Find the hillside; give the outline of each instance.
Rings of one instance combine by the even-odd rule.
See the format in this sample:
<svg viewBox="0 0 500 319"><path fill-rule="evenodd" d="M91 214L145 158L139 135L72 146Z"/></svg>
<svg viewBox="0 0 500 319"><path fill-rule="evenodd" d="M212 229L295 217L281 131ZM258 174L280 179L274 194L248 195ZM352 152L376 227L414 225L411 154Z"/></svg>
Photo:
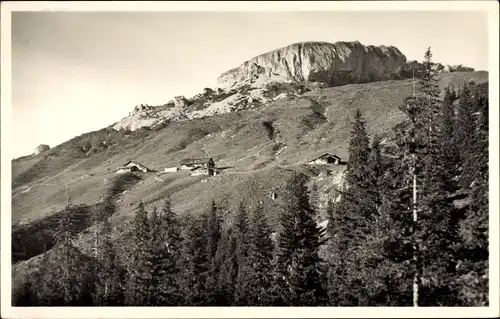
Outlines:
<svg viewBox="0 0 500 319"><path fill-rule="evenodd" d="M220 176L213 177L210 182L216 184L225 180L232 174L258 175L259 170L266 169L274 172L275 167L290 167L302 164L324 152L333 152L345 159L350 119L354 109L360 108L370 120L368 126L370 133L386 133L401 117L398 107L405 96L410 95L412 88L412 80L395 80L312 90L300 96L290 96L267 104L253 110L221 114L217 116L174 122L155 129L144 128L133 132L116 131L110 128L81 135L46 152L18 159L13 161L13 222L34 220L49 215L63 207L65 196L64 182L68 183L69 195L75 204L92 202L100 198L104 181L111 176L114 169L129 160L136 160L148 167L162 171L166 167L176 166L182 158L212 156L218 167L227 167ZM152 188L144 193L171 193L175 204L182 212L190 206L182 202L201 178L176 174L164 175L166 182L160 182L151 177L146 178ZM479 84L487 81L487 72L462 73L442 74L439 82L443 85L457 85L463 81L473 80ZM93 148L86 152L82 150L82 144L89 141ZM108 144L105 148L101 146L103 140ZM129 201L127 195L122 202ZM226 193L220 189L219 194Z"/></svg>
<svg viewBox="0 0 500 319"><path fill-rule="evenodd" d="M232 214L240 202L252 207L260 202L272 223L276 225L276 212L282 208L288 195L284 189L294 171L300 171L311 177L310 181L319 187L320 201L324 204L329 197L336 196L335 189L341 182L345 166L334 166L329 171L304 164L324 152L335 153L346 161L349 129L354 110L360 108L368 120L368 134L390 135L391 128L403 118L399 108L404 98L412 93L412 79L405 79L330 87L314 87L297 94L293 86L281 85L275 93L283 97L248 108L195 118L170 121L152 127L118 130L112 126L98 131L83 134L42 153L12 160L12 218L15 243L21 252L30 245L30 253L17 255L13 269L13 280L21 283L37 264L47 242L44 238L53 232L53 222L63 211L67 194L75 208L74 214L83 223L76 233L75 245L88 255L93 226L89 223L92 212L97 210L112 188L116 192L111 198L115 212L111 218L117 240L124 234L137 202L142 199L147 209L160 206L167 195L171 197L174 211L181 215L196 214L206 209L212 199L225 203L226 214ZM163 173L164 168L177 166L183 158L211 156L222 173L212 177L191 176L186 171ZM468 72L442 73L438 77L441 89L448 85L456 86L469 81L487 84L488 72ZM124 186L118 184L115 169L131 159L157 171L150 173L138 173L139 178Z"/></svg>

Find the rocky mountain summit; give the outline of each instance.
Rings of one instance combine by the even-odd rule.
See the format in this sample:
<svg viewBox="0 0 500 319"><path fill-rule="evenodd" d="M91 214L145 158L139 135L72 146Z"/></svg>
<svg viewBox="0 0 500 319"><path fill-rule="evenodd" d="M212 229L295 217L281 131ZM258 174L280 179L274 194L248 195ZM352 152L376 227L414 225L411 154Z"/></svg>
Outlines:
<svg viewBox="0 0 500 319"><path fill-rule="evenodd" d="M357 41L329 43L323 42L309 42L297 43L265 53L246 61L238 67L234 68L223 73L218 79L218 85L222 88L232 88L244 85L260 86L267 83L274 82L302 83L307 82L320 82L330 86L336 86L348 84L363 83L412 77L412 71L421 69L422 65L416 61L408 61L405 55L397 48L393 46L376 46L370 45L366 46ZM445 66L441 64L436 64L438 71L448 72L463 71L475 71L471 68L460 66Z"/></svg>
<svg viewBox="0 0 500 319"><path fill-rule="evenodd" d="M152 128L172 121L193 119L242 110L257 108L266 103L284 98L299 96L312 89L381 81L411 78L414 72L419 72L422 66L418 61L408 61L405 55L394 46L366 46L357 41L329 43L325 42L307 42L297 43L259 55L220 75L218 79L216 88L205 88L203 92L192 97L176 96L172 101L160 106L139 105L126 117L111 126L117 130L125 129L133 131L142 127ZM435 67L440 72L469 72L475 70L461 65L455 66L446 66L436 62Z"/></svg>
<svg viewBox="0 0 500 319"><path fill-rule="evenodd" d="M258 85L271 82L321 82L326 83L330 86L385 80L390 79L401 70L406 63L406 56L393 46L365 46L358 42L338 42L334 43L318 42L311 42L297 43L265 53L247 61L238 67L225 72L218 78L218 86L223 87L232 87L244 84L254 84Z"/></svg>

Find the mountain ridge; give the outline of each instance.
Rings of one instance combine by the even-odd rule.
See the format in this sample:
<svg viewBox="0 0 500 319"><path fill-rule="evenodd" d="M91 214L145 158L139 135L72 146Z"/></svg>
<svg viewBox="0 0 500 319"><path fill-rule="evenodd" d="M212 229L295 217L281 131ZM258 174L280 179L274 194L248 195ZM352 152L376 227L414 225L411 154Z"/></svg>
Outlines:
<svg viewBox="0 0 500 319"><path fill-rule="evenodd" d="M292 96L297 97L312 89L391 80L398 80L410 78L423 67L418 61L407 61L406 57L397 47L382 45L378 46L370 45L365 46L358 41L341 41L333 43L321 41L302 41L258 55L244 62L239 66L226 71L219 76L217 81L219 85L214 88L205 88L203 92L192 97L177 96L172 100L161 106L137 105L129 115L110 125L116 130L124 129L133 131L145 127L155 128L171 121L186 120L256 108L271 102ZM452 66L435 63L435 68L440 73L471 72L475 69L460 65Z"/></svg>
<svg viewBox="0 0 500 319"><path fill-rule="evenodd" d="M376 67L382 72L376 80L385 80L389 79L388 73L395 73L400 67L406 63L406 58L400 50L393 46L366 46L357 41L340 41L333 43L321 41L303 41L260 54L244 62L239 66L223 72L218 79L218 86L224 88L237 86L245 83L252 82L252 77L258 77L262 75L266 78L261 82L268 83L273 81L292 82L329 82L333 86L339 83L339 79L335 80L330 77L336 72L346 68L352 72L354 76L351 84L367 79L367 76L373 76L370 70L362 70L365 60L377 63ZM380 61L376 58L385 58Z"/></svg>

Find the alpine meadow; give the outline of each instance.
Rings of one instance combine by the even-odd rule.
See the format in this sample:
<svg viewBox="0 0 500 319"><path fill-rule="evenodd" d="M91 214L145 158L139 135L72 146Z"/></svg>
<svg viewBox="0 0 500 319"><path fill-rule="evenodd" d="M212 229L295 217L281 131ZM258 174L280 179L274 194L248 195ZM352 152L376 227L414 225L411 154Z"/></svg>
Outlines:
<svg viewBox="0 0 500 319"><path fill-rule="evenodd" d="M32 154L12 159L12 307L56 306L216 306L415 307L489 307L489 107L488 72L463 65L448 65L433 59L433 46L422 48L420 61L409 60L396 46L363 44L358 41L303 41L260 54L221 74L214 85L191 97L178 95L158 105L140 104L132 108L129 114L101 129L81 134L58 145L39 144Z"/></svg>

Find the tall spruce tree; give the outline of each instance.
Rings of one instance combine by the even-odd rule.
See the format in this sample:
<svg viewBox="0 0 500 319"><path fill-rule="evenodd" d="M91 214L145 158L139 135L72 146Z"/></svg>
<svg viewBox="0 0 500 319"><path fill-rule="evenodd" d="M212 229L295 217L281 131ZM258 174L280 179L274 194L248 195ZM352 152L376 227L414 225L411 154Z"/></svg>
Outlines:
<svg viewBox="0 0 500 319"><path fill-rule="evenodd" d="M471 306L487 306L489 302L488 297L489 288L488 283L489 278L488 274L489 248L488 238L489 234L488 230L489 226L488 179L489 181L488 162L489 155L488 152L489 137L488 112L488 101L486 96L478 96L478 104L473 158L477 163L477 168L474 173L470 198L470 204L467 210L465 218L460 225L460 232L464 254L457 267L460 276L457 281L457 288L460 299L464 305Z"/></svg>
<svg viewBox="0 0 500 319"><path fill-rule="evenodd" d="M152 259L150 247L151 227L147 212L142 202L140 202L137 207L133 224L132 235L132 258L129 270L129 275L125 298L126 298L126 305L133 306L147 306L151 305L151 297L150 288L152 280Z"/></svg>
<svg viewBox="0 0 500 319"><path fill-rule="evenodd" d="M242 202L240 202L237 214L236 213L231 241L234 241L235 249L235 261L237 267L235 276L234 297L234 301L235 305L245 305L245 299L246 295L245 288L246 281L245 277L245 273L248 255L249 245L249 220L248 213Z"/></svg>
<svg viewBox="0 0 500 319"><path fill-rule="evenodd" d="M181 303L179 275L180 270L178 265L180 250L180 228L176 214L172 211L170 198L167 198L159 214L154 209L151 219L150 251L152 264L152 278L150 290L152 304L156 306L176 306Z"/></svg>
<svg viewBox="0 0 500 319"><path fill-rule="evenodd" d="M441 159L447 164L443 167L446 171L445 174L451 178L447 179L445 187L450 192L455 192L458 188L457 177L459 176L460 158L459 148L457 146L454 139L456 127L455 123L456 121L454 108L452 104L454 100L453 94L450 88L446 87L442 104L441 113L441 129L438 137L443 158Z"/></svg>
<svg viewBox="0 0 500 319"><path fill-rule="evenodd" d="M269 289L271 279L273 252L273 245L271 237L271 230L264 213L262 205L258 205L253 212L248 233L248 257L245 258L240 268L238 291L238 303L245 306L261 306L270 305L272 302Z"/></svg>
<svg viewBox="0 0 500 319"><path fill-rule="evenodd" d="M423 69L420 75L419 86L412 97L407 98L405 105L402 110L407 116L406 121L400 126L401 138L400 148L401 156L399 165L408 171L403 176L403 187L400 197L404 203L404 198L412 197L411 204L405 209L401 207L405 214L412 215L412 221L406 226L410 231L410 237L413 248L411 268L414 274L413 287L413 306L428 305L448 305L453 302L454 297L447 287L453 274L449 270L453 265L453 253L451 248L456 238L456 228L452 222L453 208L447 199L452 191L449 187L453 178L447 169L448 163L445 154L446 141L443 137L443 115L441 103L438 99L439 91L436 79L436 73L429 47L425 54Z"/></svg>
<svg viewBox="0 0 500 319"><path fill-rule="evenodd" d="M476 122L474 114L476 110L475 109L476 101L473 90L475 88L465 82L460 93L457 114L457 122L455 132L455 144L460 148L461 166L460 187L468 189L474 179L475 175L477 161L474 157L475 150L474 149L477 144L475 140Z"/></svg>
<svg viewBox="0 0 500 319"><path fill-rule="evenodd" d="M371 231L371 227L378 213L377 208L380 203L377 186L377 176L380 172L377 161L379 160L378 137L375 144L377 148L375 153L371 152L364 118L360 110L357 110L354 115L349 146L349 161L345 175L345 189L342 193L340 202L335 205L335 219L331 221L331 229L335 235L330 241L329 248L331 254L334 258L329 277L330 289L336 290L330 292L330 303L340 305L361 305L365 303L367 287L371 282L364 270L367 254L364 248L364 244Z"/></svg>
<svg viewBox="0 0 500 319"><path fill-rule="evenodd" d="M56 231L57 244L56 247L57 251L51 261L55 267L51 269L58 277L57 291L53 291L53 294L61 296L53 299L59 299L59 305L76 305L83 299L85 292L84 282L83 277L87 275L88 269L85 269L83 264L80 264L79 261L81 254L72 243L72 236L74 232L75 219L73 211L77 208L70 205L68 198L66 208L59 221L58 229Z"/></svg>
<svg viewBox="0 0 500 319"><path fill-rule="evenodd" d="M208 215L204 213L199 216L186 216L184 222L185 228L182 243L182 266L181 279L182 281L181 290L184 296L183 304L187 306L199 306L204 304L204 296L208 271L207 266L208 262L207 260L206 222Z"/></svg>
<svg viewBox="0 0 500 319"><path fill-rule="evenodd" d="M206 267L207 271L205 291L205 305L217 305L219 297L219 292L217 288L217 282L220 270L220 259L216 258L219 250L222 232L222 222L219 209L214 201L212 199L210 210L205 224L206 234L206 255L207 253L206 262L207 262Z"/></svg>
<svg viewBox="0 0 500 319"><path fill-rule="evenodd" d="M223 233L221 237L220 247L219 245L217 260L220 264L219 280L217 285L218 291L218 300L217 302L219 306L230 306L234 304L239 264L237 254L238 246L237 237L235 234L234 225L227 228Z"/></svg>
<svg viewBox="0 0 500 319"><path fill-rule="evenodd" d="M111 235L112 228L108 218L106 218L103 223L98 232L99 237L97 249L99 258L97 259L98 264L97 275L95 279L94 305L99 306L116 306L121 304L121 294L122 296L119 274L117 267L116 254Z"/></svg>
<svg viewBox="0 0 500 319"><path fill-rule="evenodd" d="M280 218L281 228L278 239L278 246L275 275L275 285L273 293L278 299L273 300L273 304L282 305L305 306L317 306L326 303L326 292L321 282L320 271L321 260L318 253L320 242L320 231L316 221L316 212L310 207L306 183L306 177L302 174L296 174L288 187L292 196Z"/></svg>
<svg viewBox="0 0 500 319"><path fill-rule="evenodd" d="M426 150L426 154L422 158L424 164L423 179L421 190L421 203L418 222L415 226L416 243L419 248L418 253L419 257L418 264L420 271L421 294L419 304L424 305L453 305L456 301L454 294L449 289L450 284L454 278L454 254L451 248L457 241L457 232L456 225L453 221L453 207L448 198L455 189L449 189L454 177L447 168L450 164L447 157L448 153L445 147L450 136L446 136L442 133L443 128L442 107L438 98L440 93L436 78L436 73L432 59L430 48L426 52L424 62L424 71L420 80L421 92L425 95L423 100L425 113L430 115L423 125L428 129Z"/></svg>

